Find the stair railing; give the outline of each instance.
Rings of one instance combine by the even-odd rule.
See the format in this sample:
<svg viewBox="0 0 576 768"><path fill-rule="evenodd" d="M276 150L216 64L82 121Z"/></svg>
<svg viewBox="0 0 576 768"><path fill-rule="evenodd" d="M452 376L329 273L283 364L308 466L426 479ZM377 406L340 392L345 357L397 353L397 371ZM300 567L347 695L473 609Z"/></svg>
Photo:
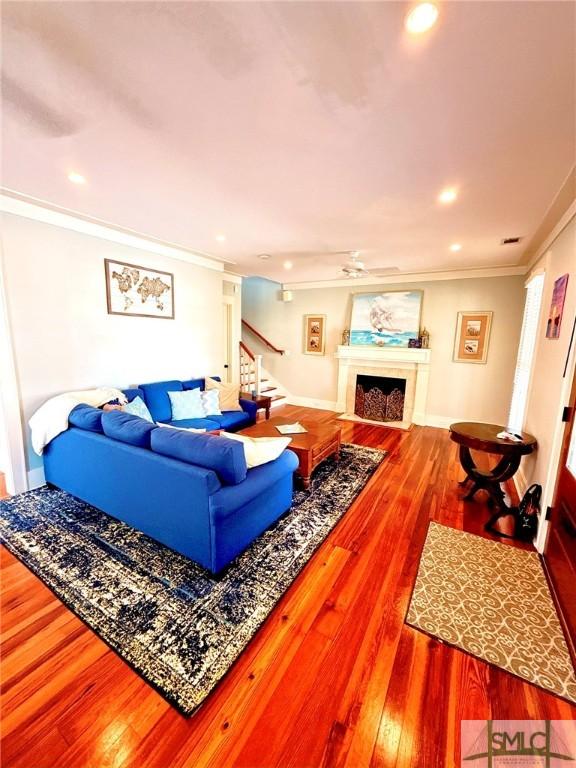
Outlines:
<svg viewBox="0 0 576 768"><path fill-rule="evenodd" d="M281 355L285 355L285 350L276 347L249 323L246 320L242 319L242 325L254 335L272 351Z"/></svg>
<svg viewBox="0 0 576 768"><path fill-rule="evenodd" d="M240 353L240 386L241 392L251 393L255 392L257 396L260 395L262 368L262 355L254 354L243 341L239 341Z"/></svg>

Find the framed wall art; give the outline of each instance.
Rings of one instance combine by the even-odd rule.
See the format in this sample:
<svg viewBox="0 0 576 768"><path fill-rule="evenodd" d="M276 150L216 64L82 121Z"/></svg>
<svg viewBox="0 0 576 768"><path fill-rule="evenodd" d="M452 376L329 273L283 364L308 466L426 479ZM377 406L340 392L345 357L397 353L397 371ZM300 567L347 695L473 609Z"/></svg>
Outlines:
<svg viewBox="0 0 576 768"><path fill-rule="evenodd" d="M174 319L174 279L173 274L139 266L105 259L105 272L108 314Z"/></svg>
<svg viewBox="0 0 576 768"><path fill-rule="evenodd" d="M304 354L324 355L325 351L325 335L326 315L304 315Z"/></svg>
<svg viewBox="0 0 576 768"><path fill-rule="evenodd" d="M566 294L569 275L565 274L555 280L546 330L546 338L551 339L558 339L560 335L560 330Z"/></svg>
<svg viewBox="0 0 576 768"><path fill-rule="evenodd" d="M419 290L411 291L389 291L378 293L354 294L353 298L350 331L350 344L355 345L368 345L408 347L410 340L419 338L421 308L423 291Z"/></svg>
<svg viewBox="0 0 576 768"><path fill-rule="evenodd" d="M493 312L489 311L483 312L458 312L453 361L455 362L486 363Z"/></svg>

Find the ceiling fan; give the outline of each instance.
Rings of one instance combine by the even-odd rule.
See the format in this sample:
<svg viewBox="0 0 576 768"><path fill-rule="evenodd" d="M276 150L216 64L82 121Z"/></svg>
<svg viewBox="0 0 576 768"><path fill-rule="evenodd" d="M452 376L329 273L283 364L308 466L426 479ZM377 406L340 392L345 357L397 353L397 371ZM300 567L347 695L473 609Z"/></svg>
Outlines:
<svg viewBox="0 0 576 768"><path fill-rule="evenodd" d="M383 276L399 271L398 267L386 267L366 269L364 262L359 259L360 253L359 251L346 252L350 258L340 269L348 278L375 277Z"/></svg>

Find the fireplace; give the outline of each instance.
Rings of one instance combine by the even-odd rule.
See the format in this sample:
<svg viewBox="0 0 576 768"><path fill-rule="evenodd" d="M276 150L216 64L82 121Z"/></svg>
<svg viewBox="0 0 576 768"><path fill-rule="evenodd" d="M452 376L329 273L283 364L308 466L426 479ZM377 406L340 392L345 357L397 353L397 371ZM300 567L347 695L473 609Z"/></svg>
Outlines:
<svg viewBox="0 0 576 768"><path fill-rule="evenodd" d="M380 424L399 429L410 429L413 423L427 424L426 407L431 349L416 348L395 348L343 345L337 348L336 357L338 361L338 399L335 407L343 412L340 418L353 421L374 424ZM380 404L377 419L358 415L357 398L361 393L356 391L359 377L365 377L375 380L379 386L382 379L391 379L394 383L390 390L384 389L385 403L383 411L382 405L383 395L374 394L374 399ZM392 389L398 389L403 398L403 414L400 419L396 413L392 414L392 410L400 410L397 403L400 399L397 392L391 399ZM366 412L365 388L362 383L362 401ZM373 404L369 397L369 409ZM368 391L374 387L369 386Z"/></svg>
<svg viewBox="0 0 576 768"><path fill-rule="evenodd" d="M387 422L397 421L402 422L404 417L404 405L406 386L406 379L383 376L363 375L358 374L356 378L355 401L354 413L359 417L367 420Z"/></svg>

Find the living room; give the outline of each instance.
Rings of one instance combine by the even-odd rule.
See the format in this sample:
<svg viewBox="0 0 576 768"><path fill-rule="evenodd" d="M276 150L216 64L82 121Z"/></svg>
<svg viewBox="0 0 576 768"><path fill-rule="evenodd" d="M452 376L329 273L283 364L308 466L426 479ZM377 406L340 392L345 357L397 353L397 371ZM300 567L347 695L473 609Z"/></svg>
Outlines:
<svg viewBox="0 0 576 768"><path fill-rule="evenodd" d="M493 729L546 733L548 751L575 756L574 594L576 294L576 5L562 2L320 3L5 2L2 8L3 84L0 331L0 513L2 600L2 764L14 768L57 766L455 766L490 748Z"/></svg>

